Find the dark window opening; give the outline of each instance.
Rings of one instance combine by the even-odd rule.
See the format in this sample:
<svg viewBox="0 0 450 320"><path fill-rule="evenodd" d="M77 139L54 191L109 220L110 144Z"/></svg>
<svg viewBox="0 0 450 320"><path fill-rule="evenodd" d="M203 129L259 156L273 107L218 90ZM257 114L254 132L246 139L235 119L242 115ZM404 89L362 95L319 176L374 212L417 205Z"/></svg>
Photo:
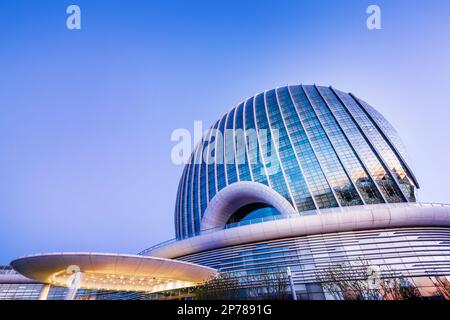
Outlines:
<svg viewBox="0 0 450 320"><path fill-rule="evenodd" d="M263 203L253 203L240 208L230 218L227 223L227 225L257 219L278 215L280 215L279 211L273 207L267 204Z"/></svg>

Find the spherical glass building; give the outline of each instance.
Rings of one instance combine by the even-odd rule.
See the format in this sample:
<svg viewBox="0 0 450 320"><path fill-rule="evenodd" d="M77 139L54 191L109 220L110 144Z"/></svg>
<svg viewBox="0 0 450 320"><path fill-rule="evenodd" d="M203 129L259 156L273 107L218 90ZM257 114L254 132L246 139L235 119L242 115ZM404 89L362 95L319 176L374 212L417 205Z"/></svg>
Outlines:
<svg viewBox="0 0 450 320"><path fill-rule="evenodd" d="M185 168L179 185L175 211L176 239L145 250L142 254L179 260L213 268L223 273L234 274L241 279L285 273L290 268L295 295L300 299L330 299L329 293L324 287L319 275L336 266L353 266L359 260L376 269L380 278L399 277L426 293L433 289L433 284L450 275L450 205L416 203L416 191L419 185L411 169L410 161L398 134L385 118L367 103L353 95L332 88L312 85L294 85L266 91L244 101L221 118L206 132L192 154ZM242 298L252 298L252 293L259 284L254 282L245 289Z"/></svg>
<svg viewBox="0 0 450 320"><path fill-rule="evenodd" d="M175 213L176 237L182 239L197 235L203 230L246 223L254 223L270 217L284 214L311 215L318 214L322 209L389 203L415 202L418 184L412 172L406 151L396 131L385 118L367 103L350 94L332 88L312 85L294 85L267 91L246 100L219 119L205 135L191 156L189 163L185 168L179 187ZM228 199L228 208L219 212L213 201L217 195L234 185L235 196ZM257 191L246 197L239 192L251 186ZM264 192L271 194L257 195Z"/></svg>
<svg viewBox="0 0 450 320"><path fill-rule="evenodd" d="M146 249L138 255L125 255L105 253L55 253L26 256L12 261L11 265L23 278L4 276L9 296L16 293L10 287L11 281L43 286L38 298L48 297L51 288L69 287L65 298L72 299L87 294L106 299L157 299L171 296L175 299L193 297L192 288L217 275L231 275L225 289L239 294L233 298L253 299L288 297L302 299L348 299L348 293L341 288L333 293L327 285L337 279L336 274L324 279L324 275L334 270L348 281L371 281L370 296L350 296L354 298L380 298L386 292L376 280L400 279L399 285L409 293L431 298L442 298L438 284L448 286L450 279L450 205L416 202L416 191L419 187L404 147L396 131L382 115L361 99L333 88L310 85L294 85L267 91L248 99L219 119L203 136L185 166L178 189L175 212L176 238ZM370 272L370 279L360 272ZM286 284L289 277L289 296ZM386 299L399 299L392 295Z"/></svg>

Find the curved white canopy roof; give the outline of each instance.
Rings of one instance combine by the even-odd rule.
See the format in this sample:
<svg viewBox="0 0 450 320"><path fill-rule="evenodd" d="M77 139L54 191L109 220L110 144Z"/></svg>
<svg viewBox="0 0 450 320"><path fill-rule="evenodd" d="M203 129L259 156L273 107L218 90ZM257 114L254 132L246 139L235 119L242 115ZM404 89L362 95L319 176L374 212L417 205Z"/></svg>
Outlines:
<svg viewBox="0 0 450 320"><path fill-rule="evenodd" d="M211 268L181 261L154 257L134 255L102 253L51 253L26 256L11 262L11 266L18 272L31 279L48 284L67 287L71 285L74 270L82 272L82 279L79 287L83 289L112 290L117 291L142 291L151 293L193 286L207 280L215 274L216 270Z"/></svg>

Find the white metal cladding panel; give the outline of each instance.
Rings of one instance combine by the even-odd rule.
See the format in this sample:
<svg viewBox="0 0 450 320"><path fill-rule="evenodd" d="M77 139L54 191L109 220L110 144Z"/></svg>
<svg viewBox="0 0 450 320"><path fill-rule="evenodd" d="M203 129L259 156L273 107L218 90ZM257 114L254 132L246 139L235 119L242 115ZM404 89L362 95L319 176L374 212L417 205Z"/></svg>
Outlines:
<svg viewBox="0 0 450 320"><path fill-rule="evenodd" d="M253 242L292 237L340 232L409 227L450 227L450 205L422 203L401 203L397 204L383 204L337 208L322 209L319 214L314 214L302 216L296 213L264 218L260 223L246 223L239 226L223 229L223 224L212 229L204 230L197 236L182 240L166 242L160 245L154 246L143 251L143 254L171 258L188 255L192 253ZM225 214L220 209L217 213L212 212L212 216ZM235 188L234 184L228 188ZM221 192L227 192L227 188Z"/></svg>
<svg viewBox="0 0 450 320"><path fill-rule="evenodd" d="M315 272L334 264L354 261L360 259L367 260L369 264L379 266L389 266L390 270L405 276L427 276L450 275L450 228L431 228L397 228L393 229L338 233L323 235L308 236L258 242L202 252L178 258L181 260L212 267L222 271L237 272L248 274L259 272L272 272L276 269L290 267L296 283L312 283L316 281Z"/></svg>

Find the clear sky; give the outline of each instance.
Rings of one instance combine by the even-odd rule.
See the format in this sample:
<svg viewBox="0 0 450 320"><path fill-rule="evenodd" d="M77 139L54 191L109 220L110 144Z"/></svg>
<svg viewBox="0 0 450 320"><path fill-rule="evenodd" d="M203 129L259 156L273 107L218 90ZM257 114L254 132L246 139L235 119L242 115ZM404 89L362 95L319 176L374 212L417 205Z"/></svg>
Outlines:
<svg viewBox="0 0 450 320"><path fill-rule="evenodd" d="M178 181L183 167L172 165L170 134L177 128L193 129L193 120L202 120L207 126L225 112L246 98L267 89L294 83L330 85L345 91L350 91L374 106L396 127L409 151L416 175L421 184L419 199L425 202L450 202L448 182L450 178L450 4L449 0L421 1L378 1L351 0L341 1L187 0L135 1L71 0L7 1L0 1L0 263L6 263L18 256L40 252L67 251L97 251L135 253L149 246L174 237L173 213ZM382 31L369 31L366 26L366 9L369 4L378 4L382 11ZM66 27L66 7L75 3L81 7L82 30L69 31Z"/></svg>

